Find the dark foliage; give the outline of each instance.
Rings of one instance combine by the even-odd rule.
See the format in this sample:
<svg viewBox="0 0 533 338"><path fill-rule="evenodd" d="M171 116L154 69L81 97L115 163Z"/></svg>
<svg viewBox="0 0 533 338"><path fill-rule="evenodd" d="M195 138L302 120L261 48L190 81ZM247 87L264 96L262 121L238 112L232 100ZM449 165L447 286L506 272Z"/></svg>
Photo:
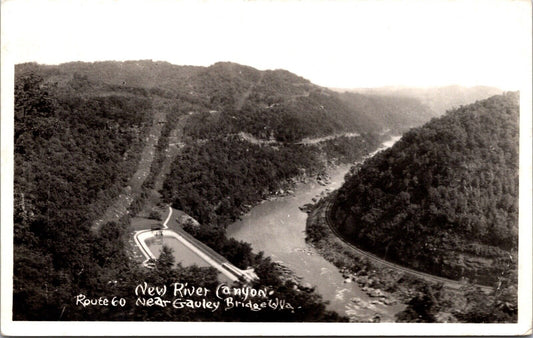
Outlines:
<svg viewBox="0 0 533 338"><path fill-rule="evenodd" d="M179 280L214 289L218 282L217 273L210 269L191 267L171 269L172 263L168 254L163 255L153 271L138 267L128 256L125 244L129 240L128 218L103 225L97 233L90 230L93 222L119 193L135 170L151 119L150 112L155 102L175 105L162 134L166 138L180 116L192 109L201 109L203 102L186 95L173 99L168 90L131 87L125 84L106 83L94 78L92 73L84 74L82 65L70 65L59 69L28 64L16 68L15 114L14 263L13 320L168 320L317 321L344 320L328 310L317 294L296 290L293 284L283 280L268 259L252 254L249 245L226 239L223 232L212 228L206 241L240 266L257 265L263 286L273 287L277 296L300 307L292 313L269 311L258 314L248 310L239 310L213 313L205 311L174 311L134 306L133 290L137 284L143 281L159 285ZM120 309L109 307L83 307L75 304L75 297L80 294L93 298L112 295L127 300L127 305ZM162 165L163 140L158 147L153 173ZM295 174L277 168L276 180ZM231 137L223 149L227 152L234 145ZM78 71L69 73L68 67ZM243 163L242 168L246 169L249 164ZM240 152L246 151L242 143Z"/></svg>
<svg viewBox="0 0 533 338"><path fill-rule="evenodd" d="M284 146L277 149L251 144L236 137L229 137L221 139L211 139L200 145L189 146L184 149L175 162L171 173L167 178L164 185L163 194L165 198L173 203L174 207L181 209L197 219L200 223L225 225L234 220L242 213L244 205L249 205L255 203L277 191L283 182L301 173L301 168L314 169L319 165L316 150L312 151L303 146Z"/></svg>
<svg viewBox="0 0 533 338"><path fill-rule="evenodd" d="M14 261L14 319L47 320L56 320L68 317L61 309L67 306L76 292L94 287L97 270L109 267L110 258L120 253L118 238L123 231L115 224L108 224L102 238L92 234L89 229L98 209L118 193L120 188L132 173L147 125L150 102L143 97L129 98L118 96L78 96L74 88L85 79L74 78L70 86L61 90L46 85L39 73L18 68L16 78L15 101Z"/></svg>
<svg viewBox="0 0 533 338"><path fill-rule="evenodd" d="M385 258L425 271L454 279L467 278L474 282L493 286L505 272L516 268L518 221L518 94L507 93L448 112L444 117L433 120L422 127L410 131L392 148L379 154L364 164L340 190L335 206L334 215L340 231L352 242Z"/></svg>
<svg viewBox="0 0 533 338"><path fill-rule="evenodd" d="M334 93L286 71L261 71L229 63L219 63L207 68L174 66L163 62L135 61L127 62L72 63L58 66L20 65L16 68L15 99L14 265L13 316L14 320L163 320L322 321L345 320L324 309L325 305L316 293L300 290L292 281L284 279L269 260L252 253L249 245L225 238L223 226L237 217L250 205L275 192L296 176L320 172L328 160L352 161L376 146L380 137L365 131L379 131L389 126L377 124L346 105ZM254 265L262 286L271 287L279 297L300 307L293 312L271 312L259 314L246 310L211 313L199 311L177 311L134 307L133 288L142 281L161 285L178 280L212 288L218 283L216 271L190 266L172 269L167 251L153 270L141 269L128 256L129 219L103 224L99 232L91 231L91 226L124 187L135 171L152 119L152 113L161 109L169 112L156 149L150 175L144 183L142 196L131 204L130 210L138 210L161 169L169 136L181 117L187 115L189 122L185 129L184 148L174 164L162 191L166 200L201 220L204 225L194 234L242 268ZM128 299L124 309L74 306L78 293L93 297L112 295ZM302 138L324 136L356 131L361 137L330 140L317 145L299 145ZM243 139L241 132L252 135L253 141Z"/></svg>

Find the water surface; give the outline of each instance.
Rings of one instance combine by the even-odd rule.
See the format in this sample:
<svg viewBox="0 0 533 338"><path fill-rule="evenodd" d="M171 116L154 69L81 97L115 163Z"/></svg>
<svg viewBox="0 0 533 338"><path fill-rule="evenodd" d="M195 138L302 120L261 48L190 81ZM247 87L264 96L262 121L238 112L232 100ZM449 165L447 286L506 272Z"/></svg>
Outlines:
<svg viewBox="0 0 533 338"><path fill-rule="evenodd" d="M157 259L160 256L163 246L169 247L172 251L175 260L175 264L180 263L184 266L196 265L202 267L206 267L210 266L209 264L189 248L186 246L176 238L171 236L163 236L158 238L156 237L152 237L145 240L145 242L150 250Z"/></svg>
<svg viewBox="0 0 533 338"><path fill-rule="evenodd" d="M270 256L274 261L280 261L294 272L298 276L302 277L302 283L308 283L316 287L316 291L326 300L330 302L328 308L344 315L348 315L359 320L370 320L378 313L382 320L392 321L393 316L398 307L389 307L379 304L371 304L372 300L354 283L346 283L342 275L335 266L326 260L311 246L305 242L305 232L307 215L298 208L307 203L312 203L315 198L327 189L334 190L339 188L344 181L344 176L348 171L351 165L342 165L328 170L331 180L327 186L323 186L313 181L305 184L299 183L294 191L294 195L287 196L264 202L251 209L242 219L230 225L227 229L227 236L250 243L255 252L263 251L266 256ZM383 144L384 148L391 146L399 138L395 138Z"/></svg>

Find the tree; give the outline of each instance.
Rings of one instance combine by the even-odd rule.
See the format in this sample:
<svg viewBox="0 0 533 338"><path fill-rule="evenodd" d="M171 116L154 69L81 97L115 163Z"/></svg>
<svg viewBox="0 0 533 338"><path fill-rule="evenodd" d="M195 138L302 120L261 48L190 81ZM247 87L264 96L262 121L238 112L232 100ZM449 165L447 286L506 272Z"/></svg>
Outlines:
<svg viewBox="0 0 533 338"><path fill-rule="evenodd" d="M33 72L29 72L18 77L15 83L15 141L24 132L37 128L41 122L38 118L50 117L53 113L53 107L52 102L47 92L41 89L41 85L43 81L42 77Z"/></svg>
<svg viewBox="0 0 533 338"><path fill-rule="evenodd" d="M160 255L156 262L156 267L158 270L167 271L173 268L173 267L175 263L175 259L173 255L173 250L169 247L165 245L163 245Z"/></svg>
<svg viewBox="0 0 533 338"><path fill-rule="evenodd" d="M431 323L436 322L435 315L437 313L436 308L437 302L430 287L426 285L408 302L406 309L396 315L396 319L400 322L412 322Z"/></svg>
<svg viewBox="0 0 533 338"><path fill-rule="evenodd" d="M148 217L148 218L161 221L162 219L160 213L159 213L156 211L151 211Z"/></svg>

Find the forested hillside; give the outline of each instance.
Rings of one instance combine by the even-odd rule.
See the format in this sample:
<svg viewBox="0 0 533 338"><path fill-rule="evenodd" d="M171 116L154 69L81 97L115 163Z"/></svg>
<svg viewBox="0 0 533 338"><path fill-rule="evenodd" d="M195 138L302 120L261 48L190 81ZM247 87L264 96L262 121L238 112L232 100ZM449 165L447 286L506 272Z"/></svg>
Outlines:
<svg viewBox="0 0 533 338"><path fill-rule="evenodd" d="M94 235L89 231L91 224L101 211L119 192L122 187L135 170L147 128L151 122L150 116L151 102L145 95L129 96L127 87L120 91L108 91L106 95L97 94L88 82L78 77L73 78L60 89L46 86L38 68L31 67L17 67L15 89L14 254L14 319L59 320L61 308L71 303L71 297L81 290L93 287L99 271L104 273L104 269L112 269L113 264L105 258L114 256L118 247L106 247L106 240ZM116 225L108 225L107 230L115 233Z"/></svg>
<svg viewBox="0 0 533 338"><path fill-rule="evenodd" d="M338 192L332 214L339 231L354 244L392 261L423 271L457 280L465 278L473 282L488 285L496 285L506 280L516 284L518 219L518 93L506 93L449 112L441 118L435 119L421 127L410 130L391 148L366 161Z"/></svg>
<svg viewBox="0 0 533 338"><path fill-rule="evenodd" d="M384 136L382 131L400 126L401 117L392 126L386 121L373 119L344 103L337 94L283 70L265 71L230 63L219 63L209 67L176 66L164 62L132 61L123 62L72 63L56 66L29 64L17 65L15 72L15 97L14 260L13 319L21 320L259 320L254 312L238 310L219 313L158 311L129 306L123 311L75 306L74 297L79 294L95 297L111 294L134 302L132 291L139 281L166 283L176 280L190 281L199 286L217 284L217 274L208 269L193 267L173 269L165 256L154 271L148 271L137 264L128 252L131 231L130 216L139 211L158 177L165 177L160 204L168 203L187 212L203 224L194 234L205 239L220 253L234 260L236 264L252 264L265 287L266 283L280 296L303 307L294 313L272 311L260 314L263 321L318 321L345 320L328 311L319 296L310 290L299 290L297 284L284 277L270 260L252 253L249 245L226 239L223 227L240 215L251 205L288 187L297 179L322 173L328 164L357 160L377 147ZM124 215L118 215L116 221L105 221L103 216L115 200L132 189L138 189ZM175 161L167 165L169 175L160 176L172 138L177 151ZM141 164L147 166L147 178L134 177ZM185 124L179 136L171 136L178 122ZM377 112L381 109L376 105L367 109ZM156 146L145 151L150 140Z"/></svg>
<svg viewBox="0 0 533 338"><path fill-rule="evenodd" d="M279 298L301 307L295 312L267 310L260 313L236 308L232 310L215 312L198 310L183 311L135 306L134 287L143 282L161 285L181 281L213 289L219 284L217 273L210 268L184 267L173 269L172 255L162 255L153 271L142 267L130 254L130 219L127 214L117 222L107 222L94 232L90 228L117 196L125 190L138 165L140 156L153 124L162 122L154 118L157 110L164 110L169 126L190 109L200 109L203 104L173 97L165 91L107 83L81 73L70 73L62 67L42 67L31 63L16 67L15 100L14 257L13 320L107 320L214 321L335 321L344 319L326 309L319 295L310 290L299 290L295 282L285 277L270 260L252 253L249 245L228 239L220 229L204 228L213 248L243 268L253 264L262 284L253 286L271 288ZM125 298L125 307L85 307L76 303L76 297L81 294L89 298L110 297ZM158 146L151 173L156 175L165 147ZM169 135L171 127L162 129L163 140Z"/></svg>
<svg viewBox="0 0 533 338"><path fill-rule="evenodd" d="M220 62L208 67L186 66L176 66L166 62L143 61L109 62L96 62L92 63L74 62L56 66L39 66L47 83L61 85L67 82L74 76L86 78L94 84L104 85L114 88L127 87L166 97L180 100L185 104L195 104L194 110L206 112L212 111L239 112L237 119L238 127L249 126L253 135L267 138L277 131L277 127L289 123L290 127L297 126L294 135L287 136L297 139L302 135L307 136L325 135L333 131L343 130L348 131L367 132L391 128L389 118L393 118L393 124L403 127L412 125L413 115L422 115L420 121L425 122L428 118L427 109L415 99L407 100L396 100L397 109L392 115L390 107L391 97L386 95L379 96L359 97L364 101L372 101L362 105L352 100L353 106L348 105L338 93L315 85L303 78L284 70L269 70L263 71L229 62Z"/></svg>

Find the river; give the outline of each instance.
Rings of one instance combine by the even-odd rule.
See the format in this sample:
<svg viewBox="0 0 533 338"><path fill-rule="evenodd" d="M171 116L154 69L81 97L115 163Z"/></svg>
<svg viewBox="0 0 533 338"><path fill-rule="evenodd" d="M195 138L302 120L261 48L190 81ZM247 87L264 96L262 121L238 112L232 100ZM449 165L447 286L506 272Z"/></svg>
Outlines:
<svg viewBox="0 0 533 338"><path fill-rule="evenodd" d="M302 279L302 283L308 283L316 287L316 292L329 302L328 308L357 321L370 321L375 315L379 315L382 321L392 321L394 313L398 311L398 306L389 306L374 303L355 283L347 283L337 268L325 259L311 246L305 242L305 232L307 215L298 208L307 203L313 203L312 199L323 193L327 189L334 190L339 188L344 181L344 176L350 170L351 165L342 165L329 169L330 182L326 187L313 181L309 183L301 183L296 186L292 195L266 201L254 207L238 221L230 225L227 229L227 236L250 243L255 252L262 251L276 261L280 261ZM382 149L392 146L401 137L394 137L383 143Z"/></svg>

